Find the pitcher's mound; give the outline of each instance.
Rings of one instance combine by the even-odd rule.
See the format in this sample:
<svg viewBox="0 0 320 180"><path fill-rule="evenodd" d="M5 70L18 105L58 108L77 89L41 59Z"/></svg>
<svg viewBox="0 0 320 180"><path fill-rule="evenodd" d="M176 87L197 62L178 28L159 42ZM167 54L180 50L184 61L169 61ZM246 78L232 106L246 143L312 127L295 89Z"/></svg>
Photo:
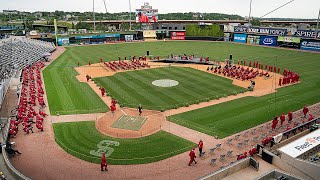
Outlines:
<svg viewBox="0 0 320 180"><path fill-rule="evenodd" d="M114 116L109 112L105 115L96 121L96 127L99 132L105 135L117 138L138 138L150 135L155 133L161 130L161 127L165 121L165 117L164 114L158 111L144 110L141 116L139 116L137 110L128 108L123 108L122 110L117 110Z"/></svg>

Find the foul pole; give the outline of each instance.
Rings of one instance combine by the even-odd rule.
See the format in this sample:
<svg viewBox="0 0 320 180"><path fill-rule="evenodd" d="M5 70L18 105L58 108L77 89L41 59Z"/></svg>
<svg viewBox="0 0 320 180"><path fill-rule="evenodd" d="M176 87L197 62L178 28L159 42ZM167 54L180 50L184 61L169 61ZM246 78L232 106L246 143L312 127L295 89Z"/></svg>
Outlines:
<svg viewBox="0 0 320 180"><path fill-rule="evenodd" d="M95 16L95 12L94 8L95 8L94 4L94 0L93 1L93 13L94 27L94 32L96 29Z"/></svg>
<svg viewBox="0 0 320 180"><path fill-rule="evenodd" d="M129 30L131 31L132 27L132 23L131 20L132 22L131 11L131 0L129 0L129 10L130 16L129 14L130 18L130 22L129 20L130 26Z"/></svg>
<svg viewBox="0 0 320 180"><path fill-rule="evenodd" d="M318 34L319 28L319 24L320 14L320 10L319 8L319 12L318 16L316 29L315 38L316 40L318 37L318 36L319 32Z"/></svg>

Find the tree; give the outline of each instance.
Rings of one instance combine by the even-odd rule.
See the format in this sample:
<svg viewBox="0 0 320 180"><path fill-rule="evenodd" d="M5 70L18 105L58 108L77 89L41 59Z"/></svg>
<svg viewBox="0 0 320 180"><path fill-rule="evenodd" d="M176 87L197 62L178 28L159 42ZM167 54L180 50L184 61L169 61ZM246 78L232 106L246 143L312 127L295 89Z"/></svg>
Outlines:
<svg viewBox="0 0 320 180"><path fill-rule="evenodd" d="M35 22L31 19L26 19L25 24L26 28L28 29L32 29L32 24Z"/></svg>
<svg viewBox="0 0 320 180"><path fill-rule="evenodd" d="M80 21L80 22L77 23L75 27L77 28L75 29L92 29L92 28L88 23Z"/></svg>
<svg viewBox="0 0 320 180"><path fill-rule="evenodd" d="M251 20L251 24L254 26L260 26L261 24L260 20L252 18L254 19Z"/></svg>
<svg viewBox="0 0 320 180"><path fill-rule="evenodd" d="M73 22L72 21L71 28L71 29L75 29L75 26Z"/></svg>

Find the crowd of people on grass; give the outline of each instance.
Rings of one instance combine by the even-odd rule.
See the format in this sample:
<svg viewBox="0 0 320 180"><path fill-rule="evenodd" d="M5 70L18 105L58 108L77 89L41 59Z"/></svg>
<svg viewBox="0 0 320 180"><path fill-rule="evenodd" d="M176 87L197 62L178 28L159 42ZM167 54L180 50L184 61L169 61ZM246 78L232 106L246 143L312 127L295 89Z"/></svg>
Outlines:
<svg viewBox="0 0 320 180"><path fill-rule="evenodd" d="M142 68L150 68L150 67L147 62L142 62L139 60L132 60L129 62L119 60L117 63L116 61L110 62L104 62L104 65L113 71L124 70L134 70Z"/></svg>
<svg viewBox="0 0 320 180"><path fill-rule="evenodd" d="M39 62L25 68L24 68L22 76L23 76L23 80L22 84L20 100L18 106L16 119L11 119L10 122L9 136L16 136L19 130L18 125L21 123L23 127L23 131L27 134L32 131L33 134L33 123L39 130L44 131L43 122L47 114L41 110L46 107L43 96L44 95L43 84L40 71L44 66L44 62Z"/></svg>
<svg viewBox="0 0 320 180"><path fill-rule="evenodd" d="M257 61L252 62L251 60L248 64L247 64L246 60L242 61L238 60L238 64L235 64L227 63L223 68L220 63L214 65L216 66L209 67L208 66L207 71L212 71L217 74L221 74L225 76L238 79L243 81L247 80L251 80L257 77L257 76L269 78L271 75L268 73L276 73L280 74L281 72L281 68L278 68L274 66L270 66L266 64L265 65L261 64ZM279 86L284 85L295 83L300 81L300 75L297 73L284 69L283 73L283 78L279 78Z"/></svg>

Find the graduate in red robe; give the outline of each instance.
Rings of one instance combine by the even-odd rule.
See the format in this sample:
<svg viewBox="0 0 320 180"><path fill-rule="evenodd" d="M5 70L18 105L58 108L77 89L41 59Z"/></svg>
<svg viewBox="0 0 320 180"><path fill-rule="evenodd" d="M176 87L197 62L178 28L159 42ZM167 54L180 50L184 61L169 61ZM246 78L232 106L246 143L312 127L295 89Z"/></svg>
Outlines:
<svg viewBox="0 0 320 180"><path fill-rule="evenodd" d="M190 152L189 154L190 160L188 165L191 166L191 163L194 162L195 162L196 165L197 163L195 160L196 157L195 152L195 148L193 148Z"/></svg>
<svg viewBox="0 0 320 180"><path fill-rule="evenodd" d="M279 78L279 84L277 85L281 86L282 84L282 80L283 79Z"/></svg>
<svg viewBox="0 0 320 180"><path fill-rule="evenodd" d="M285 120L285 118L284 111L280 117L280 118L281 128Z"/></svg>
<svg viewBox="0 0 320 180"><path fill-rule="evenodd" d="M307 106L306 104L303 109L303 113L305 118L306 116L309 111L308 107Z"/></svg>
<svg viewBox="0 0 320 180"><path fill-rule="evenodd" d="M105 168L106 171L108 171L107 166L108 166L107 161L105 155L105 153L102 153L101 164L101 171L104 171L103 167L104 168Z"/></svg>
<svg viewBox="0 0 320 180"><path fill-rule="evenodd" d="M103 87L100 88L101 92L101 94L104 98L105 94L105 88Z"/></svg>
<svg viewBox="0 0 320 180"><path fill-rule="evenodd" d="M293 113L290 111L288 114L288 121L290 124L293 119Z"/></svg>

